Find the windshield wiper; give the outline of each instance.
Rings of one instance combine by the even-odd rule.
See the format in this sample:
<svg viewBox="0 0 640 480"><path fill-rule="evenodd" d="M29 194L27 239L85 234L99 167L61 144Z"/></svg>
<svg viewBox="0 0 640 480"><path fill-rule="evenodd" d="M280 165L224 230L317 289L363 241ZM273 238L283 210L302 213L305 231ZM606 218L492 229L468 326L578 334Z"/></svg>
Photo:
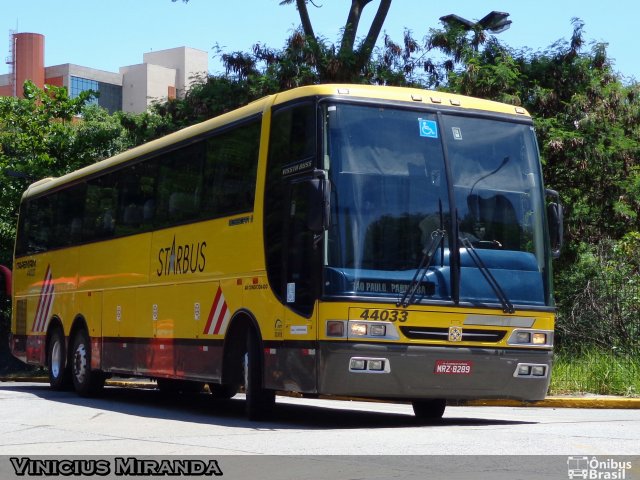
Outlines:
<svg viewBox="0 0 640 480"><path fill-rule="evenodd" d="M469 255L491 287L502 306L503 312L512 314L515 313L515 309L498 282L484 263L480 257L477 251L469 239L461 236L460 241L467 251Z"/></svg>
<svg viewBox="0 0 640 480"><path fill-rule="evenodd" d="M404 293L400 301L397 302L396 306L406 307L412 303L418 290L428 271L433 256L446 235L446 231L439 229L432 232L430 243L423 250L423 256L417 269L410 283Z"/></svg>

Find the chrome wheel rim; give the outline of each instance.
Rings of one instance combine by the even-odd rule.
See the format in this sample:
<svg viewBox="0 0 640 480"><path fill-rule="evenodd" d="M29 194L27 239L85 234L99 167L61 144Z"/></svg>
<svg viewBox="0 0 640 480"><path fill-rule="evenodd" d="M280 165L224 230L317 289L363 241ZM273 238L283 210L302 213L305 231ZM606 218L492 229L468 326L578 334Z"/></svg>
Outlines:
<svg viewBox="0 0 640 480"><path fill-rule="evenodd" d="M51 373L54 378L56 378L60 375L62 358L62 350L61 345L59 339L55 340L52 346L50 363Z"/></svg>
<svg viewBox="0 0 640 480"><path fill-rule="evenodd" d="M245 393L246 393L248 389L249 379L249 357L248 352L244 354L243 359L244 381L244 385Z"/></svg>
<svg viewBox="0 0 640 480"><path fill-rule="evenodd" d="M74 354L74 375L78 383L82 384L85 380L87 373L87 353L86 348L84 344L79 344L76 348Z"/></svg>

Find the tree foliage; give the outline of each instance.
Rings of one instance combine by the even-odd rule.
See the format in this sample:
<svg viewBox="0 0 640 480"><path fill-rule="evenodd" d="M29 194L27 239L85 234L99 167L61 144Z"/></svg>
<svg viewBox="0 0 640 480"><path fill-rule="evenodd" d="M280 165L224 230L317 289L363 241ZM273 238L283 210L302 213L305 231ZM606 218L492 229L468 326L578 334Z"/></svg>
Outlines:
<svg viewBox="0 0 640 480"><path fill-rule="evenodd" d="M312 26L307 6L311 2L307 0L283 0L280 4L295 4L301 20L302 31L311 53L310 59L322 83L361 83L361 77L368 66L372 55L391 5L391 0L380 0L376 13L366 34L361 41L357 42L357 35L360 27L362 14L366 6L370 4L373 0L352 0L342 31L342 37L338 46L333 44L328 45L326 41L318 37Z"/></svg>
<svg viewBox="0 0 640 480"><path fill-rule="evenodd" d="M547 183L562 192L567 211L568 259L572 262L580 243L596 244L603 238L620 239L630 231L640 231L640 198L638 186L640 182L640 84L625 85L621 76L614 71L604 43L594 43L587 48L584 38L584 23L574 18L572 35L569 41L558 41L542 52L512 49L502 44L494 37L485 39L484 43L467 39L466 48L462 32L448 30L431 32L430 45L439 48L449 56L440 69L446 73L446 89L459 93L521 105L527 108L535 119Z"/></svg>
<svg viewBox="0 0 640 480"><path fill-rule="evenodd" d="M111 116L104 110L97 106L87 104L95 94L89 91L81 93L77 98L69 98L65 88L50 86L40 89L30 82L24 84L24 98L0 97L0 263L10 264L20 197L28 185L38 179L61 175L117 153L133 144L117 116Z"/></svg>
<svg viewBox="0 0 640 480"><path fill-rule="evenodd" d="M566 210L565 222L566 246L562 259L556 266L556 290L559 309L558 336L565 344L578 345L587 344L636 352L640 313L638 258L640 254L640 114L640 84L626 82L623 76L615 72L604 43L588 44L584 38L584 23L574 18L571 38L553 43L547 50L536 52L512 49L492 37L481 39L468 37L473 34L448 29L431 31L428 46L439 49L447 55L435 74L445 88L458 93L492 99L526 107L534 116L546 183L561 192Z"/></svg>

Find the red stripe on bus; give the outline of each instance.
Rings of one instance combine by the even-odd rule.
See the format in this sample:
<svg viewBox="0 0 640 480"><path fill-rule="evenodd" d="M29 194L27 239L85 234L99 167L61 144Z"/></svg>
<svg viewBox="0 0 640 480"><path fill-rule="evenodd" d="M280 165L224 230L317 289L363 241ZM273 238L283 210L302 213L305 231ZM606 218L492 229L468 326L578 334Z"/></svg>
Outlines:
<svg viewBox="0 0 640 480"><path fill-rule="evenodd" d="M220 288L219 286L208 317L207 323L204 329L203 333L205 334L209 334L211 326L217 305L222 294L221 286Z"/></svg>
<svg viewBox="0 0 640 480"><path fill-rule="evenodd" d="M221 326L225 317L227 310L227 305L225 301L223 301L222 308L220 313L214 330L214 334L219 334Z"/></svg>
<svg viewBox="0 0 640 480"><path fill-rule="evenodd" d="M43 313L42 311L43 303L45 292L49 285L51 278L51 274L50 265L48 265L42 285L41 290L39 296L38 303L34 320L32 327L32 332L40 331L41 319Z"/></svg>
<svg viewBox="0 0 640 480"><path fill-rule="evenodd" d="M42 310L40 314L40 318L38 327L38 331L44 331L49 315L50 314L54 297L53 292L53 285L54 284L50 283L47 288L44 294L44 301L42 304Z"/></svg>

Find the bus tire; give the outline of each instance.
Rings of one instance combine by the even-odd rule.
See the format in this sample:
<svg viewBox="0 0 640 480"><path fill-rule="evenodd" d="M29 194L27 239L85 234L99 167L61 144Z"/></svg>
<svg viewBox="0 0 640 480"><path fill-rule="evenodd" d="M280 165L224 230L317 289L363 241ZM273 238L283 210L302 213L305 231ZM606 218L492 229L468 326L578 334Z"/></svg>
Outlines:
<svg viewBox="0 0 640 480"><path fill-rule="evenodd" d="M69 366L66 361L66 349L64 333L60 327L54 327L50 334L47 351L47 365L49 373L49 381L51 389L58 391L70 390L72 384L71 375Z"/></svg>
<svg viewBox="0 0 640 480"><path fill-rule="evenodd" d="M105 379L103 372L97 371L91 369L91 344L89 336L86 329L82 328L75 332L73 339L71 357L71 374L75 390L81 396L88 397L97 395L103 390Z"/></svg>
<svg viewBox="0 0 640 480"><path fill-rule="evenodd" d="M412 405L414 413L417 419L425 421L433 421L441 419L446 408L446 399L422 399L412 401Z"/></svg>
<svg viewBox="0 0 640 480"><path fill-rule="evenodd" d="M250 420L262 420L269 416L273 409L275 402L275 391L263 388L263 371L260 344L256 334L250 331L247 337L246 350L243 356L244 387L246 396L245 408L247 416Z"/></svg>
<svg viewBox="0 0 640 480"><path fill-rule="evenodd" d="M178 379L157 378L157 386L161 393L166 394L177 394L181 393L190 394L201 393L204 388L204 383L195 381L191 381Z"/></svg>
<svg viewBox="0 0 640 480"><path fill-rule="evenodd" d="M223 384L209 383L208 386L211 394L215 400L227 400L232 398L238 393L239 387L234 384Z"/></svg>

